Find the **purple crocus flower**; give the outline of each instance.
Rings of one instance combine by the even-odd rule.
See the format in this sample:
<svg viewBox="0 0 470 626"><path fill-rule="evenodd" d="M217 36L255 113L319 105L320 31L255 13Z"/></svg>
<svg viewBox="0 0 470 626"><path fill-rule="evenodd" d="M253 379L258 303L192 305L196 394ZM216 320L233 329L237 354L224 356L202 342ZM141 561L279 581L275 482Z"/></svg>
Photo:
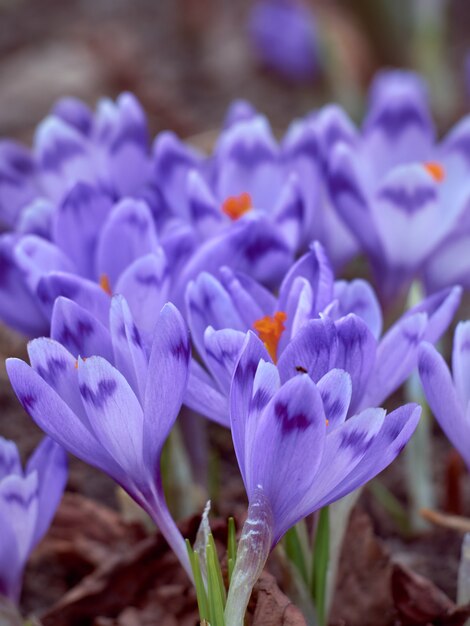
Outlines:
<svg viewBox="0 0 470 626"><path fill-rule="evenodd" d="M0 525L2 536L0 543L0 594L17 603L20 597L24 569L29 555L48 530L62 496L68 476L66 452L49 438L44 438L30 458L23 472L19 455L15 444L0 437Z"/></svg>
<svg viewBox="0 0 470 626"><path fill-rule="evenodd" d="M284 78L294 81L303 81L313 78L318 70L318 59L317 38L314 17L312 12L302 0L258 0L251 11L249 19L249 33L254 53L261 63Z"/></svg>
<svg viewBox="0 0 470 626"><path fill-rule="evenodd" d="M156 139L154 153L156 179L169 213L177 223L190 224L199 239L204 241L231 228L236 224L258 215L265 215L267 232L272 228L292 255L309 242L319 189L318 149L316 136L309 126L297 131L291 130L279 146L265 118L237 102L233 111L229 111L227 124L218 139L212 157L206 157L196 152L170 132L161 133ZM263 279L255 273L255 278Z"/></svg>
<svg viewBox="0 0 470 626"><path fill-rule="evenodd" d="M274 366L262 342L253 333L248 332L234 375L230 397L230 420L235 450L249 500L248 518L242 532L225 612L226 622L229 626L240 625L252 590L271 550L290 527L302 518L350 493L374 477L394 460L412 435L419 419L420 407L409 403L386 416L383 409L369 408L348 418L354 386L348 373L340 369L330 369L315 383L307 373L299 372L293 377L283 381L282 371Z"/></svg>
<svg viewBox="0 0 470 626"><path fill-rule="evenodd" d="M380 404L403 383L417 365L418 347L421 341L436 341L447 328L460 302L461 288L447 289L435 294L407 312L381 337L382 321L380 309L373 291L364 280L334 282L331 268L320 245L315 243L312 250L298 261L284 279L277 299L247 276L222 268L219 278L203 273L187 289L187 314L194 344L206 368L193 360L185 402L191 408L224 425L229 423L228 398L233 373L247 330L254 329L266 345L271 361L277 365L283 383L304 370L316 382L333 367L348 371L353 381L352 411Z"/></svg>
<svg viewBox="0 0 470 626"><path fill-rule="evenodd" d="M189 334L181 316L172 304L165 305L158 317L149 354L145 351L141 338L123 298L119 296L113 303L111 314L111 342L107 343L105 334L95 336L95 343L101 346L99 354L108 354L115 365L102 356L77 357L57 341L46 338L35 339L28 344L31 366L18 359L7 359L7 370L14 389L24 408L47 434L76 456L107 473L131 495L151 516L189 574L190 569L184 541L167 508L161 483L160 462L162 448L180 410L187 378L190 354ZM88 326L77 329L90 338Z"/></svg>
<svg viewBox="0 0 470 626"><path fill-rule="evenodd" d="M362 132L335 143L328 162L330 195L341 218L355 236L369 259L378 289L384 302L388 304L408 286L415 277L422 276L436 251L461 229L470 197L468 163L463 146L468 124L463 122L439 145L435 145L435 132L428 106L425 86L420 78L410 72L388 72L379 75L372 87L369 108ZM450 285L455 283L448 274L448 262L444 269L446 277L439 285ZM436 284L428 275L427 282L429 290L435 289Z"/></svg>
<svg viewBox="0 0 470 626"><path fill-rule="evenodd" d="M115 199L128 195L138 195L148 183L150 174L149 141L146 117L136 98L131 93L122 93L115 103L108 99L100 100L95 115L81 102L70 97L57 102L49 116L38 126L32 151L15 142L7 140L0 142L0 223L4 228L24 230L31 221L31 211L37 219L40 212L42 227L46 228L51 212L78 181L95 185Z"/></svg>
<svg viewBox="0 0 470 626"><path fill-rule="evenodd" d="M470 322L466 321L458 324L455 332L452 357L452 376L447 365L442 357L432 345L425 343L420 347L419 370L427 401L449 440L459 452L470 471L470 415L469 411L470 389Z"/></svg>

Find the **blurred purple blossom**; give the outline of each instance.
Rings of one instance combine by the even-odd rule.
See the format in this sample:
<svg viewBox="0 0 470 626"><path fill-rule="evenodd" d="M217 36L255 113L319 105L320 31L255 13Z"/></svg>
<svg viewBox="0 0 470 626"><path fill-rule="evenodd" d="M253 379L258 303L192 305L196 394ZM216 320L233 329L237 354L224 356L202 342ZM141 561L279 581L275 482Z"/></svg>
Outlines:
<svg viewBox="0 0 470 626"><path fill-rule="evenodd" d="M254 53L261 63L284 78L293 81L304 81L314 78L318 71L319 60L318 39L313 11L309 7L303 0L257 0L251 10L248 27L250 38Z"/></svg>
<svg viewBox="0 0 470 626"><path fill-rule="evenodd" d="M45 437L29 460L23 472L18 451L13 442L0 438L0 527L1 531L0 552L0 595L4 595L14 602L19 602L25 565L30 554L48 530L62 496L68 476L67 459L65 451L51 439Z"/></svg>
<svg viewBox="0 0 470 626"><path fill-rule="evenodd" d="M425 343L420 347L419 370L426 397L431 409L449 440L462 456L470 471L470 415L469 411L470 389L470 322L466 321L458 324L455 331L452 358L452 376L443 358L432 345Z"/></svg>

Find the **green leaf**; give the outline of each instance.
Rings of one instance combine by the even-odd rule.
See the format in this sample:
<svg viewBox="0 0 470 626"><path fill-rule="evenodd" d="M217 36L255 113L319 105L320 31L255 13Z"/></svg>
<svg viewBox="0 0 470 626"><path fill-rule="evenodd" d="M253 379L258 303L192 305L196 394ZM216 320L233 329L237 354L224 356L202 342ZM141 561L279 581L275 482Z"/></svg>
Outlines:
<svg viewBox="0 0 470 626"><path fill-rule="evenodd" d="M188 539L186 539L186 545L193 574L196 591L199 614L201 622L209 619L209 605L201 573L199 559L198 555L193 549Z"/></svg>
<svg viewBox="0 0 470 626"><path fill-rule="evenodd" d="M312 595L315 605L320 626L324 626L326 618L326 592L327 578L329 559L329 545L330 541L329 524L329 507L324 507L320 510L318 523L316 532L312 567L313 565L312 580Z"/></svg>
<svg viewBox="0 0 470 626"><path fill-rule="evenodd" d="M236 560L237 545L236 544L236 532L235 521L233 517L228 518L228 532L227 549L228 571L228 579L230 584L231 577Z"/></svg>
<svg viewBox="0 0 470 626"><path fill-rule="evenodd" d="M308 584L308 573L303 551L296 527L292 527L285 535L284 542L286 553L289 559L297 568L305 583Z"/></svg>
<svg viewBox="0 0 470 626"><path fill-rule="evenodd" d="M225 626L224 617L225 595L225 587L224 587L218 559L212 535L210 535L208 544L206 550L208 577L208 589L210 621L211 626Z"/></svg>

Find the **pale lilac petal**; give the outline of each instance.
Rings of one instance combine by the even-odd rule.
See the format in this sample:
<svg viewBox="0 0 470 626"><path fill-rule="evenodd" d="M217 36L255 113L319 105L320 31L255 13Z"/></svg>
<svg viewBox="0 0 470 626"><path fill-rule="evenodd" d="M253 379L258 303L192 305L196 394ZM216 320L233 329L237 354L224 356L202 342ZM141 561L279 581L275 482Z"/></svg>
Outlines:
<svg viewBox="0 0 470 626"><path fill-rule="evenodd" d="M168 299L168 294L170 286L170 278L168 265L164 252L159 248L156 252L137 259L126 269L117 282L115 292L121 294L125 297L146 347L150 344L158 314L164 304Z"/></svg>
<svg viewBox="0 0 470 626"><path fill-rule="evenodd" d="M222 284L230 295L247 328L251 328L254 321L275 312L277 302L272 293L248 275L240 272L235 272L229 267L221 267L219 273Z"/></svg>
<svg viewBox="0 0 470 626"><path fill-rule="evenodd" d="M456 390L461 406L467 407L470 400L470 321L465 322L459 322L456 328L454 336L454 343L452 357L452 368L454 381Z"/></svg>
<svg viewBox="0 0 470 626"><path fill-rule="evenodd" d="M374 291L368 282L361 279L356 279L352 281L336 281L334 285L334 298L338 300L338 304L337 315L341 317L349 313L353 313L364 320L375 338L378 340L382 331L382 317L381 308Z"/></svg>
<svg viewBox="0 0 470 626"><path fill-rule="evenodd" d="M148 358L138 329L133 319L127 302L122 296L118 295L113 297L110 310L110 331L114 358L113 361L116 367L124 376L139 399L143 402L147 375Z"/></svg>
<svg viewBox="0 0 470 626"><path fill-rule="evenodd" d="M336 328L331 321L325 318L312 320L303 326L282 352L278 362L278 367L281 379L283 383L291 378L306 372L316 382L335 366L338 348L338 340Z"/></svg>
<svg viewBox="0 0 470 626"><path fill-rule="evenodd" d="M28 461L25 473L30 474L36 471L38 480L38 515L32 544L34 546L40 541L47 531L52 521L63 494L68 476L68 470L67 455L64 449L47 436L37 447Z"/></svg>
<svg viewBox="0 0 470 626"><path fill-rule="evenodd" d="M37 287L37 293L39 301L45 312L48 317L52 316L53 306L57 298L61 296L68 299L72 300L95 317L98 320L105 325L108 323L110 298L108 294L96 283L73 274L61 272L50 272L41 278Z"/></svg>
<svg viewBox="0 0 470 626"><path fill-rule="evenodd" d="M58 271L75 273L76 269L72 261L55 245L35 235L25 235L20 238L14 249L14 257L17 264L24 274L25 280L29 287L32 291L36 290L39 280L46 274L51 271Z"/></svg>
<svg viewBox="0 0 470 626"><path fill-rule="evenodd" d="M299 248L301 238L304 239L304 227L306 208L298 176L296 173L292 173L281 189L278 201L274 206L272 214L273 218L289 247L295 251Z"/></svg>
<svg viewBox="0 0 470 626"><path fill-rule="evenodd" d="M111 200L107 195L93 187L84 183L78 183L71 190L60 205L54 216L53 233L55 242L61 249L74 263L80 275L93 279L99 279L95 265L95 253L98 237L101 229L108 216L112 206Z"/></svg>
<svg viewBox="0 0 470 626"><path fill-rule="evenodd" d="M328 372L318 381L317 386L321 396L328 425L328 432L330 432L337 426L343 423L347 417L352 395L352 384L351 377L348 372L340 369L333 369Z"/></svg>
<svg viewBox="0 0 470 626"><path fill-rule="evenodd" d="M114 207L101 232L97 247L96 258L97 267L100 273L106 274L113 289L122 273L127 268L137 259L147 254L157 251L158 243L153 220L149 207L142 201L130 199L124 199Z"/></svg>
<svg viewBox="0 0 470 626"><path fill-rule="evenodd" d="M0 519L4 517L14 520L12 527L15 535L18 548L18 557L21 563L25 562L34 544L35 530L37 522L38 510L38 477L36 473L25 476L15 475L8 476L1 481L0 486Z"/></svg>
<svg viewBox="0 0 470 626"><path fill-rule="evenodd" d="M262 489L270 504L275 524L273 532L274 544L299 518L297 506L299 499L311 486L322 459L326 433L326 419L320 394L312 380L306 374L290 380L279 389L261 415L245 462L248 497L257 489ZM290 489L280 489L280 485L290 485Z"/></svg>
<svg viewBox="0 0 470 626"><path fill-rule="evenodd" d="M228 328L221 330L215 330L209 326L204 333L205 357L205 361L214 378L218 383L220 389L227 395L229 394L231 381L245 340L245 334L246 333Z"/></svg>
<svg viewBox="0 0 470 626"><path fill-rule="evenodd" d="M160 313L155 329L153 342L151 348L144 402L144 413L145 417L144 430L144 443L143 454L144 462L151 472L159 473L159 456L164 442L173 426L182 404L187 383L191 351L188 329L181 315L171 303L165 305Z"/></svg>
<svg viewBox="0 0 470 626"><path fill-rule="evenodd" d="M223 394L217 389L213 380L194 359L191 359L188 382L184 398L184 404L194 411L226 427L230 427L229 404L227 396Z"/></svg>
<svg viewBox="0 0 470 626"><path fill-rule="evenodd" d="M13 442L0 437L0 481L6 476L12 474L22 474L21 460L20 459L17 447Z"/></svg>
<svg viewBox="0 0 470 626"><path fill-rule="evenodd" d="M466 407L461 405L448 368L443 358L430 343L425 342L419 348L419 371L427 402L447 437L463 456L468 467L470 467L470 451L468 443L470 436L470 423L466 414Z"/></svg>
<svg viewBox="0 0 470 626"><path fill-rule="evenodd" d="M85 360L79 359L78 370L78 376L80 392L88 417L91 428L97 440L101 445L134 482L145 474L142 455L143 446L144 418L143 410L130 386L122 375L104 359L98 356L92 356Z"/></svg>
<svg viewBox="0 0 470 626"><path fill-rule="evenodd" d="M64 346L72 355L83 358L95 355L99 355L110 361L114 358L109 330L91 314L73 301L59 296L54 306L51 322L51 337Z"/></svg>
<svg viewBox="0 0 470 626"><path fill-rule="evenodd" d="M8 374L14 390L24 408L42 430L66 449L76 456L111 475L119 484L125 484L125 477L121 469L80 419L38 373L19 359L8 359L6 363Z"/></svg>

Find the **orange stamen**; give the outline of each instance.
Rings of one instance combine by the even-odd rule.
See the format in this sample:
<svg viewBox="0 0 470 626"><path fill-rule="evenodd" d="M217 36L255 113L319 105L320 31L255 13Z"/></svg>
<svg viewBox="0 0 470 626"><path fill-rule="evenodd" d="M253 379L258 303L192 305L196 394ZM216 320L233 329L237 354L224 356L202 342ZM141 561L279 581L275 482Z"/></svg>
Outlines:
<svg viewBox="0 0 470 626"><path fill-rule="evenodd" d="M100 286L103 290L106 293L111 296L112 295L112 291L108 275L103 273L100 277L99 282Z"/></svg>
<svg viewBox="0 0 470 626"><path fill-rule="evenodd" d="M445 170L443 166L437 162L424 162L424 167L436 182L441 183L445 178Z"/></svg>
<svg viewBox="0 0 470 626"><path fill-rule="evenodd" d="M74 365L75 369L78 369L78 359L76 360ZM86 357L82 357L81 361L85 362L87 359Z"/></svg>
<svg viewBox="0 0 470 626"><path fill-rule="evenodd" d="M274 363L277 363L277 350L279 341L285 328L284 323L288 317L284 311L278 311L272 316L266 316L254 322L253 327L257 331L260 338L264 343Z"/></svg>
<svg viewBox="0 0 470 626"><path fill-rule="evenodd" d="M227 215L233 220L238 220L242 216L253 208L252 201L251 197L249 193L244 192L237 196L230 196L223 202L222 207L222 211Z"/></svg>
<svg viewBox="0 0 470 626"><path fill-rule="evenodd" d="M329 425L329 421L327 418L325 421L327 428Z"/></svg>

